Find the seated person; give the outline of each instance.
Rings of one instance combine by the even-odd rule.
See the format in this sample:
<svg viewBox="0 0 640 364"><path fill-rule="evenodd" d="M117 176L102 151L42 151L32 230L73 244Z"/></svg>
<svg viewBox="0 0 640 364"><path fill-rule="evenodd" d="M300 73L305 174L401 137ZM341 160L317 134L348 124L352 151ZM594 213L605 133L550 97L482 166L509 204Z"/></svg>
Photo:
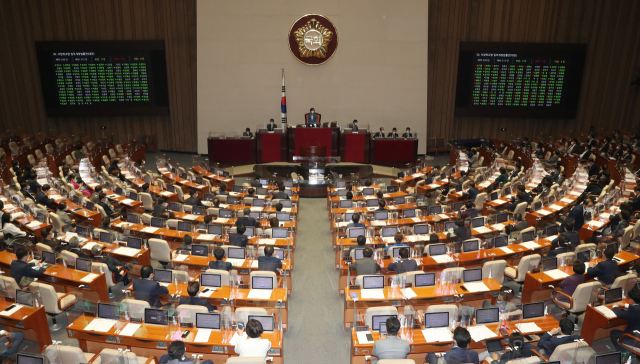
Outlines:
<svg viewBox="0 0 640 364"><path fill-rule="evenodd" d="M496 352L492 355L490 363L493 364L504 364L512 360L520 358L524 358L533 356L534 354L531 350L536 348L530 344L525 342L524 336L519 332L513 332L509 337L509 345L511 349L510 351L505 351L503 354L499 355ZM480 356L488 357L488 353L485 354Z"/></svg>
<svg viewBox="0 0 640 364"><path fill-rule="evenodd" d="M192 249L192 244L193 240L191 236L188 234L186 234L183 238L183 244L177 249L180 250L186 250L191 251Z"/></svg>
<svg viewBox="0 0 640 364"><path fill-rule="evenodd" d="M516 208L520 203L527 202L525 199L525 195L521 192L517 192L516 197L514 200L512 196L512 202L511 202L507 205L507 209L511 212L514 212Z"/></svg>
<svg viewBox="0 0 640 364"><path fill-rule="evenodd" d="M8 213L3 213L0 218L1 223L0 228L2 228L3 234L10 234L14 237L26 237L27 233L18 228L15 224L11 222L11 215Z"/></svg>
<svg viewBox="0 0 640 364"><path fill-rule="evenodd" d="M588 267L587 274L593 277L598 277L600 282L603 284L608 285L612 284L619 273L618 263L613 259L616 253L610 246L604 250L604 254L605 260L601 261L594 267Z"/></svg>
<svg viewBox="0 0 640 364"><path fill-rule="evenodd" d="M490 302L485 300L482 305L482 308L491 308L498 307L500 312L505 314L520 315L522 308L522 304L521 300L516 297L515 291L511 288L507 286L502 286L496 300L496 305L492 305ZM507 317L510 315L506 315Z"/></svg>
<svg viewBox="0 0 640 364"><path fill-rule="evenodd" d="M279 221L276 216L269 219L269 221L270 227L264 230L264 235L266 235L269 237L273 237L273 228L275 228L279 227Z"/></svg>
<svg viewBox="0 0 640 364"><path fill-rule="evenodd" d="M380 273L380 267L376 260L372 259L373 253L373 249L370 247L366 247L363 252L363 258L356 261L349 266L349 270L356 271L356 275L371 275Z"/></svg>
<svg viewBox="0 0 640 364"><path fill-rule="evenodd" d="M397 128L394 127L392 130L392 132L388 133L387 137L392 138L398 138L399 136L399 134L397 132Z"/></svg>
<svg viewBox="0 0 640 364"><path fill-rule="evenodd" d="M243 235L246 231L246 227L244 225L240 225L235 229L237 229L237 233L235 233L229 234L229 244L234 246L241 247L246 247L246 246L248 242L248 237Z"/></svg>
<svg viewBox="0 0 640 364"><path fill-rule="evenodd" d="M372 364L376 364L379 359L406 359L410 351L410 343L406 340L399 338L398 333L401 327L400 322L396 317L391 317L386 320L386 325L387 335L380 335L379 339L375 343L371 355L377 358L371 361Z"/></svg>
<svg viewBox="0 0 640 364"><path fill-rule="evenodd" d="M168 346L168 354L162 355L159 360L159 364L194 364L197 362L192 358L188 358L186 355L186 344L182 341L172 341ZM199 364L213 364L212 360L204 360Z"/></svg>
<svg viewBox="0 0 640 364"><path fill-rule="evenodd" d="M352 132L357 132L359 130L358 125L358 120L356 120L354 119L352 123L351 128Z"/></svg>
<svg viewBox="0 0 640 364"><path fill-rule="evenodd" d="M472 233L470 227L465 224L464 218L456 218L455 223L456 227L453 232L456 236L449 240L455 242L454 246L455 252L459 250L463 241L467 240L472 238Z"/></svg>
<svg viewBox="0 0 640 364"><path fill-rule="evenodd" d="M215 247L213 254L215 259L215 261L209 261L209 268L212 269L216 269L230 271L233 267L231 263L227 262L224 261L225 255L225 250L219 247Z"/></svg>
<svg viewBox="0 0 640 364"><path fill-rule="evenodd" d="M624 331L618 330L612 330L610 333L610 338L616 350L623 352L624 348L618 344L618 341L623 334L626 333L636 336L635 332L640 329L640 291L637 286L628 291L628 296L632 302L626 309L623 300L613 305L612 310L619 319L626 319L626 327Z"/></svg>
<svg viewBox="0 0 640 364"><path fill-rule="evenodd" d="M127 264L120 261L112 256L107 256L109 257L102 256L102 246L98 245L94 245L89 252L83 253L90 259L96 262L103 263L107 265L107 269L114 275L112 277L115 284L122 282L125 287L129 285L129 280L128 271L124 268L131 269L133 266L133 264ZM83 252L87 250L84 248Z"/></svg>
<svg viewBox="0 0 640 364"><path fill-rule="evenodd" d="M21 188L20 193L24 196L22 197L30 199L34 201L35 201L35 197L34 196L29 189L27 183L25 182L20 182L20 186Z"/></svg>
<svg viewBox="0 0 640 364"><path fill-rule="evenodd" d="M517 213L513 215L513 218L515 222L513 225L513 232L515 232L520 231L529 227L529 226L528 222L523 219L523 217L521 213Z"/></svg>
<svg viewBox="0 0 640 364"><path fill-rule="evenodd" d="M573 247L566 236L560 235L557 239L553 241L551 249L546 256L549 257L555 257L560 254L573 251Z"/></svg>
<svg viewBox="0 0 640 364"><path fill-rule="evenodd" d="M409 248L404 248L404 247L399 250L398 255L399 253L400 259L396 261L389 264L388 269L391 271L395 271L397 274L402 273L414 271L418 271L419 269L417 263L415 259L409 259Z"/></svg>
<svg viewBox="0 0 640 364"><path fill-rule="evenodd" d="M205 215L203 218L203 223L196 226L196 230L207 230L207 225L211 224L213 217L212 215Z"/></svg>
<svg viewBox="0 0 640 364"><path fill-rule="evenodd" d="M386 207L386 201L384 200L379 197L378 205L378 209L375 211L383 211L387 210Z"/></svg>
<svg viewBox="0 0 640 364"><path fill-rule="evenodd" d="M107 202L106 194L103 192L99 194L99 201L97 204L102 207L104 211L110 218L114 218L118 216L119 214L111 208Z"/></svg>
<svg viewBox="0 0 640 364"><path fill-rule="evenodd" d="M475 364L479 364L479 357L477 351L466 349L471 340L471 336L468 330L462 327L457 327L453 333L453 338L454 348L446 351L444 355L445 362L449 364L470 363ZM438 364L438 359L434 352L429 352L425 358L425 363L434 364Z"/></svg>
<svg viewBox="0 0 640 364"><path fill-rule="evenodd" d="M270 131L274 131L277 127L277 126L274 121L274 119L270 119L270 120L267 126L267 130Z"/></svg>
<svg viewBox="0 0 640 364"><path fill-rule="evenodd" d="M468 197L468 201L466 202L475 202L477 196L480 192L473 181L469 183L469 188L466 192L466 193Z"/></svg>
<svg viewBox="0 0 640 364"><path fill-rule="evenodd" d="M543 335L538 342L537 347L544 350L546 354L551 355L558 346L580 340L580 335L573 335L575 326L571 319L563 318L559 323L559 327L554 328Z"/></svg>
<svg viewBox="0 0 640 364"><path fill-rule="evenodd" d="M207 298L197 297L200 292L200 287L199 282L193 282L189 282L187 290L189 297L184 297L180 299L179 303L180 305L184 304L202 306L206 308L210 312L217 312L217 306L212 306Z"/></svg>
<svg viewBox="0 0 640 364"><path fill-rule="evenodd" d="M185 200L185 205L198 206L204 206L201 201L198 197L198 191L194 189L191 189L189 193L190 194L189 198Z"/></svg>
<svg viewBox="0 0 640 364"><path fill-rule="evenodd" d="M5 326L0 326L0 334L3 338L0 341L0 351L2 360L10 358L14 354L18 352L21 344L24 339L24 333L21 331L15 331L7 332ZM11 339L12 343L9 347L8 345L8 341L5 337L6 335Z"/></svg>
<svg viewBox="0 0 640 364"><path fill-rule="evenodd" d="M167 210L168 204L168 199L163 196L158 199L157 203L155 203L153 212L152 213L152 217L172 218L174 214L172 213L174 212Z"/></svg>
<svg viewBox="0 0 640 364"><path fill-rule="evenodd" d="M393 247L408 247L408 245L407 244L403 242L404 238L403 234L401 232L397 232L394 236L394 243L386 246L385 249L385 254L389 254L389 249Z"/></svg>
<svg viewBox="0 0 640 364"><path fill-rule="evenodd" d="M17 250L16 255L17 259L11 262L9 275L18 283L20 287L27 287L33 280L35 278L42 276L46 270L46 268L42 267L42 262L29 263L30 257L28 249L23 247Z"/></svg>
<svg viewBox="0 0 640 364"><path fill-rule="evenodd" d="M385 138L384 127L380 127L379 131L374 134L373 138Z"/></svg>
<svg viewBox="0 0 640 364"><path fill-rule="evenodd" d="M273 246L266 246L264 249L264 256L258 256L258 271L269 271L276 272L282 268L282 262L277 256L273 256L275 250Z"/></svg>
<svg viewBox="0 0 640 364"><path fill-rule="evenodd" d="M141 273L141 279L137 279L133 281L133 290L135 294L135 298L139 300L147 301L151 307L162 307L160 300L160 295L165 295L169 294L167 287L162 286L159 282L153 281L153 269L151 265L146 265L141 268L140 275Z"/></svg>
<svg viewBox="0 0 640 364"><path fill-rule="evenodd" d="M47 192L52 188L47 184L46 184L42 186L41 190L37 192L35 200L37 204L40 204L47 207L47 208L52 209L55 207L54 204L55 203L53 199L51 199L47 196Z"/></svg>
<svg viewBox="0 0 640 364"><path fill-rule="evenodd" d="M257 191L253 188L249 188L247 191L247 197L255 197L255 192Z"/></svg>
<svg viewBox="0 0 640 364"><path fill-rule="evenodd" d="M366 244L366 240L365 236L361 235L359 235L356 239L357 247L351 246L350 245L347 256L350 256L352 250L359 248L363 248Z"/></svg>
<svg viewBox="0 0 640 364"><path fill-rule="evenodd" d="M230 194L226 191L227 189L227 185L225 183L221 183L218 190L217 195L228 195Z"/></svg>
<svg viewBox="0 0 640 364"><path fill-rule="evenodd" d="M345 197L347 201L348 200L352 200L353 198L353 193L352 191L348 191Z"/></svg>
<svg viewBox="0 0 640 364"><path fill-rule="evenodd" d="M234 350L241 357L265 357L271 347L271 342L267 339L261 339L260 336L263 332L262 324L258 320L250 319L246 324L244 331L247 334L248 338L243 338L243 331L239 328L236 329L236 333L240 339L236 342Z"/></svg>
<svg viewBox="0 0 640 364"><path fill-rule="evenodd" d="M474 216L482 215L475 209L475 205L473 201L469 200L465 202L464 209L463 211L466 211L469 216Z"/></svg>
<svg viewBox="0 0 640 364"><path fill-rule="evenodd" d="M409 127L407 127L405 133L402 134L402 137L405 138L412 138L413 136Z"/></svg>
<svg viewBox="0 0 640 364"><path fill-rule="evenodd" d="M310 110L308 114L307 123L308 125L313 126L319 126L319 117L314 108L310 108Z"/></svg>
<svg viewBox="0 0 640 364"><path fill-rule="evenodd" d="M253 136L253 135L250 128L247 127L243 133L242 137L247 137L252 138Z"/></svg>
<svg viewBox="0 0 640 364"><path fill-rule="evenodd" d="M149 183L144 183L141 187L141 192L146 193L148 193L151 197L154 203L154 204L158 201L158 197L153 193L149 190L150 186Z"/></svg>
<svg viewBox="0 0 640 364"><path fill-rule="evenodd" d="M46 227L41 230L41 235L43 239L41 242L43 244L50 247L54 251L58 248L59 244L59 243L56 239L56 232L50 227Z"/></svg>
<svg viewBox="0 0 640 364"><path fill-rule="evenodd" d="M504 167L500 167L499 172L501 173L500 174L495 180L495 186L498 187L508 182L508 177L506 169Z"/></svg>
<svg viewBox="0 0 640 364"><path fill-rule="evenodd" d="M278 192L273 193L272 199L290 199L288 194L285 193L285 188L284 184L280 183L278 186Z"/></svg>
<svg viewBox="0 0 640 364"><path fill-rule="evenodd" d="M238 218L237 219L235 225L237 228L240 224L246 227L252 227L256 226L256 220L252 217L250 217L251 210L248 206L243 209L243 216Z"/></svg>
<svg viewBox="0 0 640 364"><path fill-rule="evenodd" d="M364 223L361 223L359 222L360 218L360 214L358 213L354 213L352 216L352 223L347 224L347 228L356 227L366 227Z"/></svg>
<svg viewBox="0 0 640 364"><path fill-rule="evenodd" d="M63 224L70 224L74 221L70 218L68 213L66 212L67 206L65 202L61 202L57 207L56 211L56 215L60 218Z"/></svg>
<svg viewBox="0 0 640 364"><path fill-rule="evenodd" d="M260 175L256 175L254 181L253 179L250 183L250 186L256 188L260 188L262 187L262 183L260 181L261 177Z"/></svg>

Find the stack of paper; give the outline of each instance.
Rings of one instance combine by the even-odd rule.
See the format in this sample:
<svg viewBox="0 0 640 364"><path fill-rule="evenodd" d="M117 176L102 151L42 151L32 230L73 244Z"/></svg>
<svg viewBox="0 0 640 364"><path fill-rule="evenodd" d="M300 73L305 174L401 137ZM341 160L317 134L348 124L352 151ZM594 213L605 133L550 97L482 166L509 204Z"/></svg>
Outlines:
<svg viewBox="0 0 640 364"><path fill-rule="evenodd" d="M39 221L35 220L33 221L32 221L26 224L26 226L27 226L31 228L36 228L40 226L42 224Z"/></svg>
<svg viewBox="0 0 640 364"><path fill-rule="evenodd" d="M214 221L221 223L227 223L229 220L229 218L223 218L217 217Z"/></svg>
<svg viewBox="0 0 640 364"><path fill-rule="evenodd" d="M549 206L548 207L553 210L556 211L561 210L563 207L554 203L555 204L553 204Z"/></svg>
<svg viewBox="0 0 640 364"><path fill-rule="evenodd" d="M175 259L172 260L180 262L185 261L185 259L189 257L189 255L184 254L180 254L173 258Z"/></svg>
<svg viewBox="0 0 640 364"><path fill-rule="evenodd" d="M552 214L553 212L547 210L541 209L536 211L535 212L541 215L546 216Z"/></svg>
<svg viewBox="0 0 640 364"><path fill-rule="evenodd" d="M337 222L336 225L338 227L347 227L349 224L350 223L346 221L344 222Z"/></svg>
<svg viewBox="0 0 640 364"><path fill-rule="evenodd" d="M446 214L438 214L438 217L441 219L449 219L449 216Z"/></svg>
<svg viewBox="0 0 640 364"><path fill-rule="evenodd" d="M282 212L285 212L290 213L292 209L293 208L286 207L288 208L284 208L283 207Z"/></svg>
<svg viewBox="0 0 640 364"><path fill-rule="evenodd" d="M265 207L255 206L253 207L252 207L249 209L253 212L261 212L264 208Z"/></svg>
<svg viewBox="0 0 640 364"><path fill-rule="evenodd" d="M433 328L421 330L426 342L444 342L451 341L452 335L448 328L440 327L442 328Z"/></svg>
<svg viewBox="0 0 640 364"><path fill-rule="evenodd" d="M412 218L411 218L414 223L418 223L422 222L422 219L418 217L414 217Z"/></svg>
<svg viewBox="0 0 640 364"><path fill-rule="evenodd" d="M413 290L412 288L404 288L406 289L402 289L402 293L405 298L409 300L415 297L417 297L417 295Z"/></svg>
<svg viewBox="0 0 640 364"><path fill-rule="evenodd" d="M489 291L489 288L481 281L477 281L479 282L474 282L464 283L464 287L471 293L484 292Z"/></svg>
<svg viewBox="0 0 640 364"><path fill-rule="evenodd" d="M119 202L122 204L130 204L134 202L133 200L126 198L128 199L125 199Z"/></svg>
<svg viewBox="0 0 640 364"><path fill-rule="evenodd" d="M372 340L368 340L366 336L371 334L371 331L357 331L356 333L359 344L370 344L375 342Z"/></svg>
<svg viewBox="0 0 640 364"><path fill-rule="evenodd" d="M189 214L184 216L183 215L183 219L188 220L195 220L199 217L197 215Z"/></svg>
<svg viewBox="0 0 640 364"><path fill-rule="evenodd" d="M197 333L195 339L194 337L194 342L208 342L212 331L211 329L197 329Z"/></svg>
<svg viewBox="0 0 640 364"><path fill-rule="evenodd" d="M101 245L95 242L89 242L83 246L83 249L87 250L91 250L94 246L99 246Z"/></svg>
<svg viewBox="0 0 640 364"><path fill-rule="evenodd" d="M599 229L600 228L604 225L604 223L596 220L593 220L589 222L590 227L591 226Z"/></svg>
<svg viewBox="0 0 640 364"><path fill-rule="evenodd" d="M554 269L549 271L544 272L544 273L555 280L563 279L569 276L570 275L558 269Z"/></svg>
<svg viewBox="0 0 640 364"><path fill-rule="evenodd" d="M540 332L543 330L535 323L520 323L516 324L516 326L519 330L520 332L524 334L532 332Z"/></svg>
<svg viewBox="0 0 640 364"><path fill-rule="evenodd" d="M508 254L512 254L515 252L509 248L505 247L500 247L499 249L503 251L504 253Z"/></svg>
<svg viewBox="0 0 640 364"><path fill-rule="evenodd" d="M437 189L441 187L439 184L431 183L433 184L430 184L428 185L430 189Z"/></svg>
<svg viewBox="0 0 640 364"><path fill-rule="evenodd" d="M360 294L362 299L385 299L384 290L382 289L362 289Z"/></svg>
<svg viewBox="0 0 640 364"><path fill-rule="evenodd" d="M436 262L440 264L452 262L453 260L451 257L445 254L440 255L432 256L432 257Z"/></svg>
<svg viewBox="0 0 640 364"><path fill-rule="evenodd" d="M528 249L533 250L539 248L541 246L533 241L527 241L529 242L524 242L520 244L522 246Z"/></svg>
<svg viewBox="0 0 640 364"><path fill-rule="evenodd" d="M262 289L251 289L247 297L249 299L259 299L266 300L271 298L272 290Z"/></svg>
<svg viewBox="0 0 640 364"><path fill-rule="evenodd" d="M146 227L141 230L141 231L145 233L155 233L158 229L159 231L159 228L151 227Z"/></svg>
<svg viewBox="0 0 640 364"><path fill-rule="evenodd" d="M107 332L114 326L117 321L118 320L114 320L99 318L94 318L94 320L85 327L85 331Z"/></svg>
<svg viewBox="0 0 640 364"><path fill-rule="evenodd" d="M493 224L491 227L495 230L502 231L505 227L505 225L501 223L496 223L498 224Z"/></svg>
<svg viewBox="0 0 640 364"><path fill-rule="evenodd" d="M406 238L408 242L416 242L421 240L421 236L419 235L408 235L404 237Z"/></svg>
<svg viewBox="0 0 640 364"><path fill-rule="evenodd" d="M272 238L267 238L269 239L260 239L259 243L261 244L270 245L275 245L275 244L277 240Z"/></svg>
<svg viewBox="0 0 640 364"><path fill-rule="evenodd" d="M371 225L374 226L386 226L386 220L373 220L375 221L371 221Z"/></svg>
<svg viewBox="0 0 640 364"><path fill-rule="evenodd" d="M95 279L100 275L93 273L91 273L81 279L80 280L80 281L88 283L92 282Z"/></svg>
<svg viewBox="0 0 640 364"><path fill-rule="evenodd" d="M492 230L487 228L483 226L481 227L474 228L474 229L477 233L482 234L491 233L492 231Z"/></svg>
<svg viewBox="0 0 640 364"><path fill-rule="evenodd" d="M113 253L127 256L132 257L138 254L142 250L133 248L125 247L121 247L114 250L113 249Z"/></svg>
<svg viewBox="0 0 640 364"><path fill-rule="evenodd" d="M199 234L196 238L196 239L201 240L213 240L215 239L215 235L213 234Z"/></svg>
<svg viewBox="0 0 640 364"><path fill-rule="evenodd" d="M484 340L492 338L497 336L496 334L485 326L483 325L479 325L477 326L473 326L468 328L468 330L472 338L475 342L480 342Z"/></svg>
<svg viewBox="0 0 640 364"><path fill-rule="evenodd" d="M8 310L0 311L0 315L5 316L11 316L11 315L19 310L24 306L19 304L15 304L15 307L10 310Z"/></svg>
<svg viewBox="0 0 640 364"><path fill-rule="evenodd" d="M395 238L392 236L390 237L383 237L382 239L385 243L389 244L393 244L395 242Z"/></svg>
<svg viewBox="0 0 640 364"><path fill-rule="evenodd" d="M133 336L138 329L139 328L141 327L141 324L133 323L128 323L125 327L125 328L120 331L119 335L125 336L129 336L129 337Z"/></svg>
<svg viewBox="0 0 640 364"><path fill-rule="evenodd" d="M226 261L227 262L231 263L233 267L238 267L243 265L245 261L245 259L241 259L227 258Z"/></svg>
<svg viewBox="0 0 640 364"><path fill-rule="evenodd" d="M161 194L160 195L167 197L172 195L172 193L168 191L164 191L159 193Z"/></svg>
<svg viewBox="0 0 640 364"><path fill-rule="evenodd" d="M567 197L563 198L559 201L567 203L571 203L575 200L569 198L565 198Z"/></svg>
<svg viewBox="0 0 640 364"><path fill-rule="evenodd" d="M618 316L612 311L612 310L605 306L599 306L595 308L595 309L601 313L606 317L609 318L614 318Z"/></svg>

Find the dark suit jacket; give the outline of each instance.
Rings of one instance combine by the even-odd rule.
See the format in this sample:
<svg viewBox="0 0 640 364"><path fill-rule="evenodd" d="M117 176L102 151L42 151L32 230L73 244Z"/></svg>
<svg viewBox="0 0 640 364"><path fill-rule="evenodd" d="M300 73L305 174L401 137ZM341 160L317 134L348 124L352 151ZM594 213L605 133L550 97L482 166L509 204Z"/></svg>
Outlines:
<svg viewBox="0 0 640 364"><path fill-rule="evenodd" d="M209 301L209 300L205 298L195 297L183 297L185 298L181 298L179 304L197 305L206 307L209 312L211 312L215 310L217 310L217 306L212 306Z"/></svg>
<svg viewBox="0 0 640 364"><path fill-rule="evenodd" d="M268 271L277 272L277 270L282 268L282 264L281 260L277 257L271 256L272 257L263 256L259 256L258 259L258 270L261 271Z"/></svg>
<svg viewBox="0 0 640 364"><path fill-rule="evenodd" d="M628 309L612 308L613 312L617 315L618 318L625 319L627 320L627 324L625 332L630 333L636 330L640 330L640 304L634 304L630 305Z"/></svg>
<svg viewBox="0 0 640 364"><path fill-rule="evenodd" d="M413 136L413 134L411 133L406 133L406 132L402 134L402 137L405 138L412 138Z"/></svg>
<svg viewBox="0 0 640 364"><path fill-rule="evenodd" d="M135 294L136 299L147 301L152 307L161 307L161 304L159 296L164 294L168 294L169 292L167 288L159 284L158 282L147 279L136 279L133 283L133 290Z"/></svg>
<svg viewBox="0 0 640 364"><path fill-rule="evenodd" d="M516 207L521 203L526 202L527 201L521 200L515 200L509 204L508 209L509 211L514 212Z"/></svg>
<svg viewBox="0 0 640 364"><path fill-rule="evenodd" d="M163 215L167 210L167 208L161 204L155 204L154 207L152 214L153 217L164 217Z"/></svg>
<svg viewBox="0 0 640 364"><path fill-rule="evenodd" d="M41 276L45 272L45 268L41 267L37 269L32 269L36 265L33 263L28 263L21 260L16 260L11 262L10 269L10 277L15 279L16 283L20 284L20 281L24 275L24 277L29 277L33 278Z"/></svg>
<svg viewBox="0 0 640 364"><path fill-rule="evenodd" d="M28 180L27 182L31 193L36 193L38 192L38 188L39 188L43 187L35 180Z"/></svg>
<svg viewBox="0 0 640 364"><path fill-rule="evenodd" d="M573 342L580 339L580 335L567 336L559 337L552 337L547 331L542 337L539 341L537 347L546 350L547 355L551 355L557 346Z"/></svg>
<svg viewBox="0 0 640 364"><path fill-rule="evenodd" d="M273 123L268 123L267 126L267 130L270 131L274 131L277 126L275 123L271 124Z"/></svg>
<svg viewBox="0 0 640 364"><path fill-rule="evenodd" d="M568 150L568 153L571 154L578 154L582 152L582 151L581 147L577 144L576 144Z"/></svg>
<svg viewBox="0 0 640 364"><path fill-rule="evenodd" d="M226 262L222 260L218 261L210 261L209 263L209 267L210 269L214 269L230 271L233 267L231 263Z"/></svg>
<svg viewBox="0 0 640 364"><path fill-rule="evenodd" d="M354 124L352 124L351 129L353 131L357 131L359 130L358 125Z"/></svg>
<svg viewBox="0 0 640 364"><path fill-rule="evenodd" d="M572 209L569 213L567 217L573 218L575 220L574 231L577 233L584 224L584 206L581 204Z"/></svg>
<svg viewBox="0 0 640 364"><path fill-rule="evenodd" d="M391 132L389 133L388 133L387 137L391 138L391 137L395 138L399 137L399 134L396 132Z"/></svg>
<svg viewBox="0 0 640 364"><path fill-rule="evenodd" d="M111 215L115 212L113 210L109 205L102 201L98 202L98 205L102 207L107 215Z"/></svg>
<svg viewBox="0 0 640 364"><path fill-rule="evenodd" d="M185 205L198 206L203 206L203 205L200 199L196 197L190 197L186 200L185 201Z"/></svg>
<svg viewBox="0 0 640 364"><path fill-rule="evenodd" d="M36 194L36 198L35 200L37 204L40 204L45 206L49 208L53 208L54 200L53 200L49 198L48 197L45 192L41 191L40 191Z"/></svg>
<svg viewBox="0 0 640 364"><path fill-rule="evenodd" d="M272 198L275 199L289 199L289 197L285 192L279 191L274 193Z"/></svg>
<svg viewBox="0 0 640 364"><path fill-rule="evenodd" d="M581 244L580 243L579 233L576 231L572 231L568 232L564 232L559 235L566 236L573 247L574 248ZM557 239L554 243L557 247Z"/></svg>
<svg viewBox="0 0 640 364"><path fill-rule="evenodd" d="M384 138L384 133L378 132L377 131L374 135L374 138Z"/></svg>
<svg viewBox="0 0 640 364"><path fill-rule="evenodd" d="M535 354L530 350L532 349L536 349L536 347L528 343L524 343L523 347L521 351L521 358L525 358L533 356ZM499 363L502 364L506 363L511 360L515 359L515 352L513 351L506 351L500 358Z"/></svg>
<svg viewBox="0 0 640 364"><path fill-rule="evenodd" d="M561 288L563 293L567 294L568 296L572 296L576 289L578 285L584 283L586 278L584 274L574 274L562 280L559 284L560 289ZM557 295L559 301L565 302L569 302L569 299L561 295Z"/></svg>
<svg viewBox="0 0 640 364"><path fill-rule="evenodd" d="M520 231L525 229L529 227L529 225L527 221L525 220L514 224L513 231Z"/></svg>
<svg viewBox="0 0 640 364"><path fill-rule="evenodd" d="M249 227L254 227L256 223L256 221L254 218L246 216L241 216L243 217L238 218L235 224L235 226L244 225L242 226Z"/></svg>
<svg viewBox="0 0 640 364"><path fill-rule="evenodd" d="M26 190L22 190L20 191L26 199L27 198L34 200L32 201L35 201L35 197L32 195L30 191Z"/></svg>
<svg viewBox="0 0 640 364"><path fill-rule="evenodd" d="M594 163L589 167L588 176L589 177L590 177L594 175L598 175L599 171L599 170L598 166Z"/></svg>
<svg viewBox="0 0 640 364"><path fill-rule="evenodd" d="M229 235L229 244L234 246L241 247L246 247L248 240L248 238L249 237L235 233Z"/></svg>
<svg viewBox="0 0 640 364"><path fill-rule="evenodd" d="M261 188L262 186L263 185L259 182L261 181L256 180L252 180L250 183L250 186L256 188Z"/></svg>
<svg viewBox="0 0 640 364"><path fill-rule="evenodd" d="M468 363L479 364L479 359L477 351L455 347L451 349L446 351L444 357L446 364L459 364ZM434 353L428 353L424 360L430 364L437 364L438 359Z"/></svg>
<svg viewBox="0 0 640 364"><path fill-rule="evenodd" d="M380 273L380 267L377 262L377 261L371 258L362 258L364 259L357 260L352 264L350 265L349 270L355 270L357 275L371 275Z"/></svg>
<svg viewBox="0 0 640 364"><path fill-rule="evenodd" d="M613 283L615 279L619 274L619 270L617 262L613 260L604 260L599 263L594 267L589 267L586 273L593 277L599 277L600 282L604 284L609 285Z"/></svg>
<svg viewBox="0 0 640 364"><path fill-rule="evenodd" d="M243 137L248 137L252 138L253 136L252 132L243 132Z"/></svg>
<svg viewBox="0 0 640 364"><path fill-rule="evenodd" d="M454 233L456 236L455 240L458 242L461 242L465 240L471 239L472 237L471 229L467 226L462 226L464 227L457 227L454 229Z"/></svg>
<svg viewBox="0 0 640 364"><path fill-rule="evenodd" d="M467 192L469 201L475 202L477 196L480 192L478 188L476 187L472 187L474 188L469 188Z"/></svg>
<svg viewBox="0 0 640 364"><path fill-rule="evenodd" d="M402 273L414 271L419 271L418 266L416 261L412 259L405 259L407 260L396 261L398 262L393 262L389 264L388 268L390 271L394 271L397 273Z"/></svg>

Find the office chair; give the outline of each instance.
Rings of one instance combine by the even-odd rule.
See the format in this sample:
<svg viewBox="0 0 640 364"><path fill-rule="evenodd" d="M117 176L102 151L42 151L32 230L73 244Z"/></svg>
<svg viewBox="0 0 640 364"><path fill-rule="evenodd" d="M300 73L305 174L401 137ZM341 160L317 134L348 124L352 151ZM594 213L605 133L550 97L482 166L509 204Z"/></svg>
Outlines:
<svg viewBox="0 0 640 364"><path fill-rule="evenodd" d="M575 315L575 323L578 324L579 315L583 314L589 304L596 301L598 292L601 287L601 283L597 281L589 282L578 285L572 296L570 296L560 291L555 291L553 294L552 299L558 306L566 311L567 317L571 314ZM564 297L569 299L569 302L565 302L558 300L558 295L564 296Z"/></svg>
<svg viewBox="0 0 640 364"><path fill-rule="evenodd" d="M128 309L130 318L139 319L144 318L144 308L150 308L150 304L147 301L128 298L122 300L122 304Z"/></svg>
<svg viewBox="0 0 640 364"><path fill-rule="evenodd" d="M501 285L503 284L504 280L504 274L507 264L506 260L496 260L490 261L485 262L482 268L482 278L489 278L489 273L491 273L491 277L495 280Z"/></svg>
<svg viewBox="0 0 640 364"><path fill-rule="evenodd" d="M56 316L66 312L66 310L74 305L78 301L77 297L70 292L65 294L56 292L54 288L50 285L36 282L32 282L29 286L29 290L33 292L39 292L46 314L52 317L52 325L49 330L56 332L64 327L57 323Z"/></svg>
<svg viewBox="0 0 640 364"><path fill-rule="evenodd" d="M158 261L165 269L171 260L171 249L169 245L166 240L152 238L148 240L148 243L150 251L150 256L151 260Z"/></svg>
<svg viewBox="0 0 640 364"><path fill-rule="evenodd" d="M196 318L196 313L208 313L207 307L199 305L181 304L177 306L176 310L181 323L195 324Z"/></svg>

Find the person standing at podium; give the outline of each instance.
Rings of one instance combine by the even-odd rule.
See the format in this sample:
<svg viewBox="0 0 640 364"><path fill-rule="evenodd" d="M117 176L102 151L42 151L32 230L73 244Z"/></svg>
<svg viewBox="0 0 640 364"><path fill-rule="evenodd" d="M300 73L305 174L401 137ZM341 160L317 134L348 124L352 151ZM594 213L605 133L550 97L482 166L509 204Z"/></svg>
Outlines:
<svg viewBox="0 0 640 364"><path fill-rule="evenodd" d="M316 113L314 108L311 108L309 112L307 120L307 124L311 126L318 126L318 114Z"/></svg>
<svg viewBox="0 0 640 364"><path fill-rule="evenodd" d="M399 136L399 134L397 132L397 128L394 127L390 133L388 135L389 138L398 138Z"/></svg>
<svg viewBox="0 0 640 364"><path fill-rule="evenodd" d="M270 119L270 121L268 125L267 126L267 130L270 131L274 131L276 128L277 127L274 121L274 119Z"/></svg>

